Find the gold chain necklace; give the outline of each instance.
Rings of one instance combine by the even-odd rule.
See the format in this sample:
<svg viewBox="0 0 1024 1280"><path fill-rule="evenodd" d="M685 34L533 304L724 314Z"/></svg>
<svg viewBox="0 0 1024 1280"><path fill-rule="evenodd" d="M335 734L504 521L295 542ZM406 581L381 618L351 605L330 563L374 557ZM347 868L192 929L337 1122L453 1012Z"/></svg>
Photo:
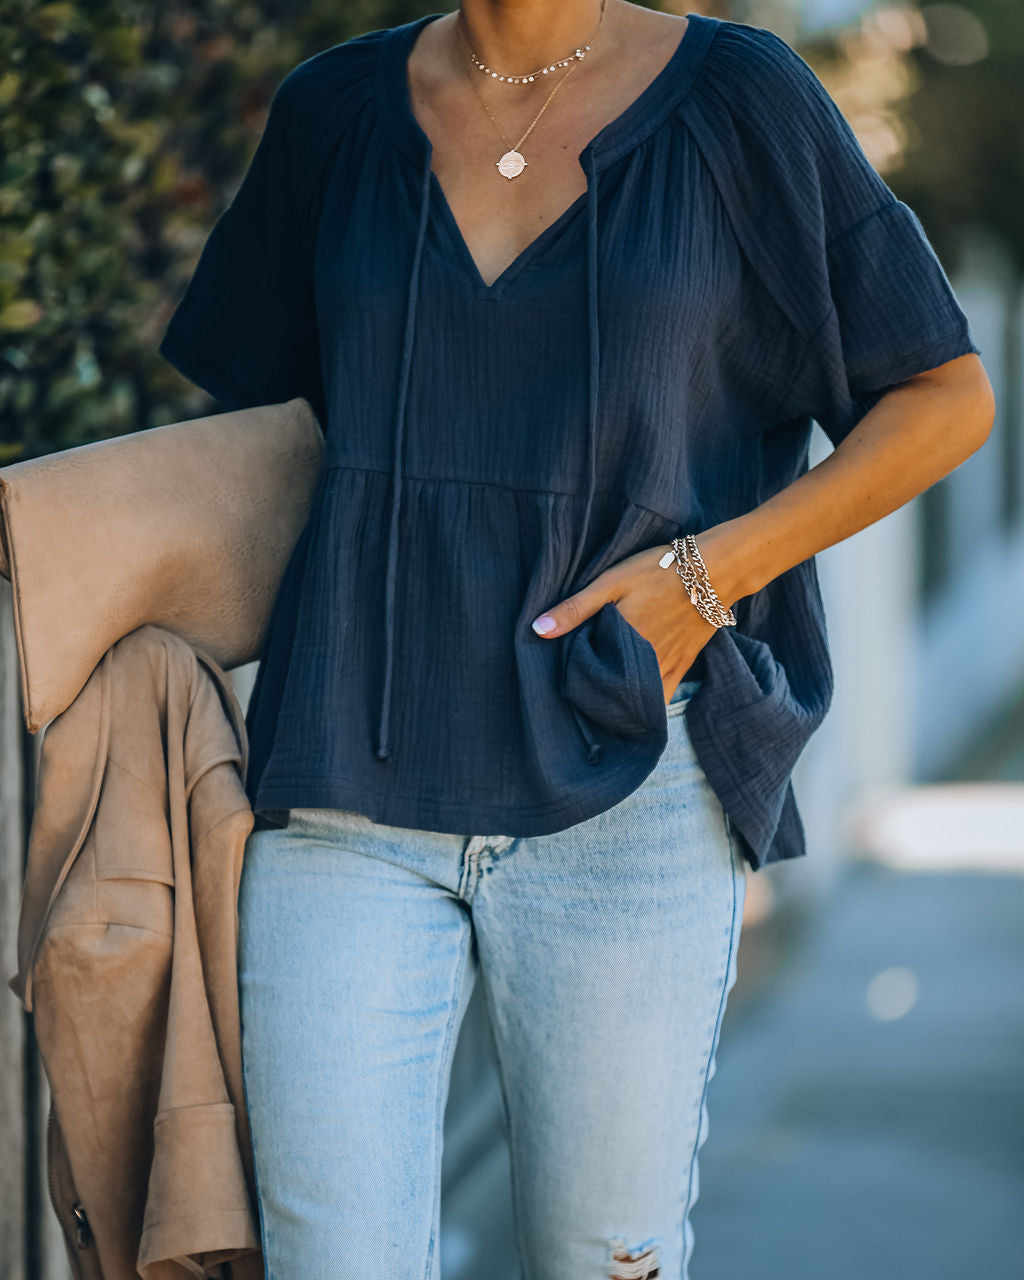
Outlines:
<svg viewBox="0 0 1024 1280"><path fill-rule="evenodd" d="M469 72L473 88L495 127L504 140L508 149L495 164L500 174L510 180L522 174L527 162L519 149L533 129L555 94L590 49L593 40L603 21L607 0L601 0L600 17L587 43L576 50L575 56L551 65L543 70L551 71L560 65L571 63L568 71L554 87L532 122L514 145L501 128L476 85L474 76ZM460 7L455 24L456 35L467 51L471 65L482 66L460 32L459 22L463 15ZM491 72L493 78L516 81L515 78ZM531 73L518 79L532 80L537 73Z"/></svg>
<svg viewBox="0 0 1024 1280"><path fill-rule="evenodd" d="M519 75L514 75L510 73L501 73L481 62L472 50L468 50L470 58L474 64L485 74L504 82L513 83L534 82L541 75L550 73L560 67L568 66L574 59L581 60L591 48L589 42L577 48L570 57L543 66L532 72ZM591 35L591 40L600 25L600 20Z"/></svg>

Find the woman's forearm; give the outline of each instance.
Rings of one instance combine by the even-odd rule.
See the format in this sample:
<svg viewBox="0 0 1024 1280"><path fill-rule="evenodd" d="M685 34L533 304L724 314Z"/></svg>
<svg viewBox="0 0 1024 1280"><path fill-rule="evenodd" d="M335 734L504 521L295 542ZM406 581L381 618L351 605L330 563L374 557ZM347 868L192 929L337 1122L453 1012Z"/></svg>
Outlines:
<svg viewBox="0 0 1024 1280"><path fill-rule="evenodd" d="M776 576L891 513L956 468L986 441L996 412L990 381L977 355L971 353L896 386L877 403L829 456L750 512L705 531L698 539L710 578L720 598L729 604L760 589Z"/></svg>

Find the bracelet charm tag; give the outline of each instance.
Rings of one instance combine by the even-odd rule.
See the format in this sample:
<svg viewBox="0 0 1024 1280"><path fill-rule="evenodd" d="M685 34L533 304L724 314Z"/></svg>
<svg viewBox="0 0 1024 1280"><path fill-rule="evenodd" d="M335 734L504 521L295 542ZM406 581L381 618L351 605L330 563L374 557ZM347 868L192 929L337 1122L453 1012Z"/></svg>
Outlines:
<svg viewBox="0 0 1024 1280"><path fill-rule="evenodd" d="M736 618L732 610L723 605L708 578L707 571L694 535L687 534L673 539L671 549L659 558L659 565L664 568L675 562L678 575L691 602L705 620L715 627L736 625Z"/></svg>

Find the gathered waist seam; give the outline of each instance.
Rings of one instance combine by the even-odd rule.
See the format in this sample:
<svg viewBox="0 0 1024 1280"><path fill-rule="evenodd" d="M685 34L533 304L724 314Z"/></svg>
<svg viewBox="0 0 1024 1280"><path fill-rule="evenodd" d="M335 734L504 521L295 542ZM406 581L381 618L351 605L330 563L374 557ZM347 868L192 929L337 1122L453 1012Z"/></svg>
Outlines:
<svg viewBox="0 0 1024 1280"><path fill-rule="evenodd" d="M406 482L447 484L457 486L493 488L510 495L527 494L561 497L572 499L585 498L584 494L534 487L513 487L494 481L477 480L453 477L413 475L407 472L404 477ZM594 496L615 497L638 510L662 520L678 522L678 516L665 513L650 507L614 490L597 490ZM363 467L341 463L323 465L323 472L336 471L356 472L390 478L390 471L380 468Z"/></svg>

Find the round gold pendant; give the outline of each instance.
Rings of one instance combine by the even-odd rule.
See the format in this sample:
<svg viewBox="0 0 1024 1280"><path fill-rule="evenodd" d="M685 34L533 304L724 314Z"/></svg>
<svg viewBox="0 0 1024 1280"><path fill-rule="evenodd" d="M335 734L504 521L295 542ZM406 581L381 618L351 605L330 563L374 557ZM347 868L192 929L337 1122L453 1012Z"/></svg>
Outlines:
<svg viewBox="0 0 1024 1280"><path fill-rule="evenodd" d="M497 163L497 167L502 175L509 179L515 178L521 174L527 163L524 158L518 151L510 150L504 154Z"/></svg>

